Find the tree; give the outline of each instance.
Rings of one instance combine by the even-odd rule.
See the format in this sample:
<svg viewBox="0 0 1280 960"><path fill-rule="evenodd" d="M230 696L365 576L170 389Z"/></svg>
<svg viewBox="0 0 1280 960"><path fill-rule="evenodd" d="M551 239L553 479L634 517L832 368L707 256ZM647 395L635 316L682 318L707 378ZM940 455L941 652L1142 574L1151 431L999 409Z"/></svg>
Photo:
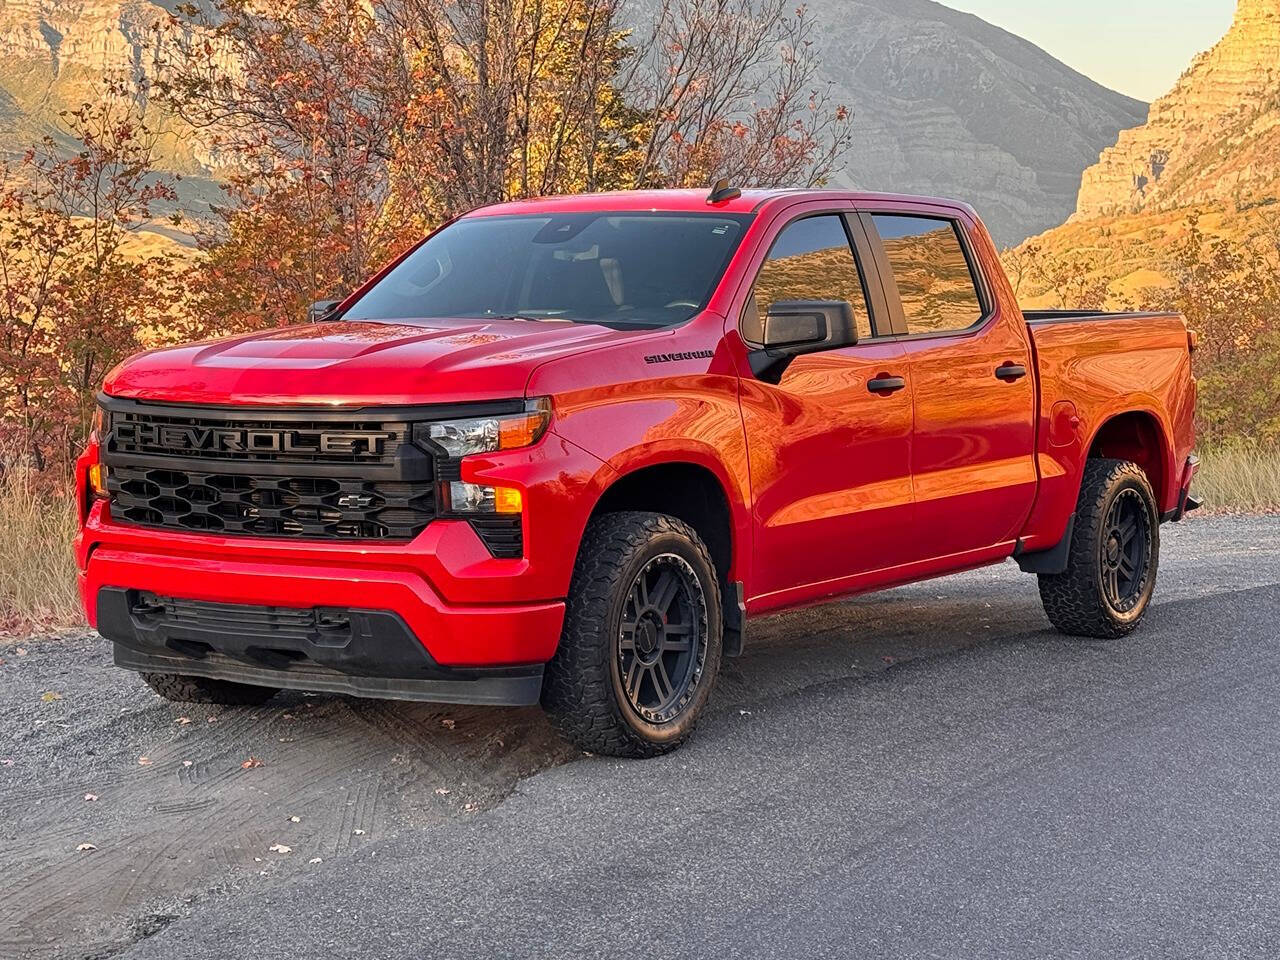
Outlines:
<svg viewBox="0 0 1280 960"><path fill-rule="evenodd" d="M389 22L408 47L419 51L414 60L415 95L410 121L415 154L404 161L427 173L421 187L437 217L444 218L484 204L522 197L615 187L624 182L631 157L628 128L635 123L614 81L629 52L618 24L620 0L395 0L384 7Z"/></svg>
<svg viewBox="0 0 1280 960"><path fill-rule="evenodd" d="M0 310L0 466L23 462L41 469L68 464L78 451L94 408L96 392L106 370L140 345L143 332L159 323L172 304L173 259L165 254L126 255L126 240L149 220L155 203L175 199L172 182L151 172L157 133L146 124L143 106L123 83L108 83L101 100L62 115L66 134L79 144L74 155L65 155L51 136L27 151L16 166L0 171Z"/></svg>
<svg viewBox="0 0 1280 960"><path fill-rule="evenodd" d="M817 186L826 182L851 143L851 114L846 106L832 103L829 86L818 82L818 62L811 46L815 22L802 5L793 12L787 0L660 0L651 31L632 36L636 55L620 84L623 95L639 116L639 158L629 186L705 186L724 176L739 186Z"/></svg>
<svg viewBox="0 0 1280 960"><path fill-rule="evenodd" d="M227 202L200 241L207 258L190 280L195 312L206 326L242 329L294 321L310 301L349 291L398 249L430 227L482 204L535 195L645 186L704 186L723 174L745 185L821 182L848 144L848 111L831 105L810 51L811 21L803 10L793 14L778 0L661 0L654 24L637 38L625 28L619 0L288 0L267 8L251 0L219 0L212 11L186 5L165 25L154 89L178 114L209 139L214 152L232 163Z"/></svg>
<svg viewBox="0 0 1280 960"><path fill-rule="evenodd" d="M1280 441L1280 218L1262 218L1246 237L1236 240L1207 236L1201 228L1199 216L1191 215L1187 234L1164 269L1174 283L1170 289L1159 293L1159 306L1181 312L1201 339L1196 361L1200 392L1200 434L1210 444L1244 440L1272 442Z"/></svg>
<svg viewBox="0 0 1280 960"><path fill-rule="evenodd" d="M296 320L306 302L356 285L411 232L421 229L423 219L399 197L394 219L384 216L392 190L390 164L401 152L412 84L408 56L377 16L378 8L360 0L290 0L267 6L250 0L221 0L214 9L183 4L160 30L153 92L207 142L214 156L225 163L227 204L216 209L215 223L199 232L200 246L211 254L210 272L193 276L193 309L205 326L250 327Z"/></svg>

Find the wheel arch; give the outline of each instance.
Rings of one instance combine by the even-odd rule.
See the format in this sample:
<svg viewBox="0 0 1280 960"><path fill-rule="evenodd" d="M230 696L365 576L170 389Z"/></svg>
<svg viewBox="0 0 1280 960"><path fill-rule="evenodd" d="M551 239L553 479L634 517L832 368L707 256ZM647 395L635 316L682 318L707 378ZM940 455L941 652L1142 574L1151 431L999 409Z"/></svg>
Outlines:
<svg viewBox="0 0 1280 960"><path fill-rule="evenodd" d="M1130 461L1141 467L1148 478L1161 511L1165 510L1179 479L1173 461L1173 445L1166 428L1158 415L1149 409L1134 409L1112 414L1102 422L1090 440L1086 460L1102 458Z"/></svg>
<svg viewBox="0 0 1280 960"><path fill-rule="evenodd" d="M739 586L749 553L748 546L740 532L743 520L725 477L708 464L690 459L669 459L633 465L629 470L619 472L598 498L592 509L589 520L608 513L635 511L659 513L675 517L692 527L707 546L719 577L723 599L726 653L735 654L741 651L744 611L742 590Z"/></svg>

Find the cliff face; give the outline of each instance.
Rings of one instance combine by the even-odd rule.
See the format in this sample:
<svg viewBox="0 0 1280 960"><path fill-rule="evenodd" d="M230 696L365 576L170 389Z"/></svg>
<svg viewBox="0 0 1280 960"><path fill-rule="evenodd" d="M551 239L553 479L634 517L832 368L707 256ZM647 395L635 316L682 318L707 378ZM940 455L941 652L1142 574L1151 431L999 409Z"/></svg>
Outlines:
<svg viewBox="0 0 1280 960"><path fill-rule="evenodd" d="M854 144L840 182L862 188L958 197L974 204L1001 243L1014 243L1063 222L1074 208L1082 171L1125 129L1141 121L1146 105L1096 84L1030 43L974 17L927 0L810 0L808 6L822 27L818 40L823 71L834 83L836 96L855 110Z"/></svg>
<svg viewBox="0 0 1280 960"><path fill-rule="evenodd" d="M1146 125L1122 132L1116 145L1103 152L1100 162L1084 172L1076 216L1083 219L1171 209L1208 203L1247 204L1280 195L1280 0L1239 0L1236 18L1228 34L1213 49L1197 58L1169 94L1152 105Z"/></svg>
<svg viewBox="0 0 1280 960"><path fill-rule="evenodd" d="M49 132L59 139L59 113L101 96L103 76L128 79L144 77L155 60L160 35L155 28L167 19L177 0L0 0L0 161L17 154ZM152 117L170 131L158 145L159 167L189 178L178 186L183 195L203 202L217 196L217 190L205 175L220 164L198 137L181 125L156 114Z"/></svg>
<svg viewBox="0 0 1280 960"><path fill-rule="evenodd" d="M151 26L167 12L159 5L146 0L6 0L0 10L0 63L45 65L51 78L59 76L65 67L83 67L91 70L140 68L148 54L148 45L152 40Z"/></svg>

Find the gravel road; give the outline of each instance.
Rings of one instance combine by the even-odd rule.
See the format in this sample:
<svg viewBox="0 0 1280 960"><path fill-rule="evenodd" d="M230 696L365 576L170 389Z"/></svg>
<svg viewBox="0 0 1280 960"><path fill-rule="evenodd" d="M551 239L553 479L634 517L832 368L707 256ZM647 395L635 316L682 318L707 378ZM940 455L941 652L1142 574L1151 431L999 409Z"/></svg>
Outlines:
<svg viewBox="0 0 1280 960"><path fill-rule="evenodd" d="M286 694L258 709L182 707L160 701L133 675L112 668L107 644L93 636L35 637L0 645L0 956L73 958L462 957L935 957L1272 957L1280 955L1280 585L1280 519L1206 518L1167 528L1158 603L1142 632L1116 645L1067 641L1048 629L1033 581L1008 565L751 624L748 656L728 662L697 740L674 756L639 764L585 757L560 744L537 710L469 709Z"/></svg>

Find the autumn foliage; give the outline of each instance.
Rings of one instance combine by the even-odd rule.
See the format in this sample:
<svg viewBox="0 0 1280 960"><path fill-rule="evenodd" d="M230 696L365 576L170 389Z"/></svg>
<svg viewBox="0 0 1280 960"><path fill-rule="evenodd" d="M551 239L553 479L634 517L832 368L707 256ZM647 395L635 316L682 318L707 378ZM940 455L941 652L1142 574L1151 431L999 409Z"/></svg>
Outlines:
<svg viewBox="0 0 1280 960"><path fill-rule="evenodd" d="M1182 313L1200 341L1194 364L1199 385L1198 434L1203 448L1220 448L1245 444L1263 448L1280 445L1280 215L1261 207L1234 217L1230 235L1203 230L1201 215L1188 212L1176 241L1156 254L1147 249L1109 242L1105 232L1092 244L1075 247L1059 245L1049 250L1036 239L1003 254L1005 268L1019 296L1043 306L1091 310L1167 310ZM1119 293L1112 281L1133 271L1136 262L1154 269L1163 283Z"/></svg>
<svg viewBox="0 0 1280 960"><path fill-rule="evenodd" d="M1198 411L1202 441L1208 444L1255 443L1270 445L1280 444L1280 216L1259 216L1255 227L1242 242L1207 236L1193 216L1186 237L1166 267L1174 284L1171 289L1154 292L1153 304L1184 313L1191 328L1199 333L1201 345L1197 358L1200 398Z"/></svg>
<svg viewBox="0 0 1280 960"><path fill-rule="evenodd" d="M427 229L476 206L526 196L651 186L706 185L722 174L749 184L809 184L823 180L848 144L848 110L830 102L810 51L811 19L782 0L662 0L643 31L626 29L619 0L293 0L270 7L248 0L222 0L215 10L183 6L163 32L154 93L233 164L227 175L227 202L198 237L205 256L192 281L188 310L206 329L246 329L296 320L311 301L342 295Z"/></svg>
<svg viewBox="0 0 1280 960"><path fill-rule="evenodd" d="M119 85L109 85L102 99L64 116L67 131L80 144L76 153L65 155L51 137L30 149L16 169L0 169L0 457L0 471L17 464L41 470L66 464L79 450L104 373L119 360L138 349L156 325L168 319L175 297L176 264L166 255L139 255L128 250L131 235L150 219L155 203L174 199L173 184L151 171L156 132L146 126L139 103Z"/></svg>

